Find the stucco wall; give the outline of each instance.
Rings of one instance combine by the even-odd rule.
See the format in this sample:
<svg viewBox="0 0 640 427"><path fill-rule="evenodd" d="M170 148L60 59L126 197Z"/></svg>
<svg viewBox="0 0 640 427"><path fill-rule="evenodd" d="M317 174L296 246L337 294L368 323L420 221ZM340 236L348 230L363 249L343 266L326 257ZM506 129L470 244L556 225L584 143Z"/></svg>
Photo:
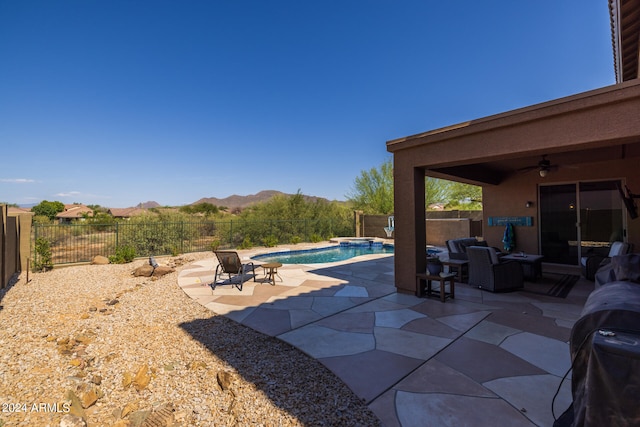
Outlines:
<svg viewBox="0 0 640 427"><path fill-rule="evenodd" d="M427 244L437 246L444 246L446 240L454 238L482 236L482 211L463 211L453 210L451 211L426 211L426 234ZM367 215L356 212L356 226L359 227L357 237L371 237L388 238L384 229L388 226L388 215Z"/></svg>
<svg viewBox="0 0 640 427"><path fill-rule="evenodd" d="M640 193L640 176L637 170L637 163L619 160L615 161L581 165L578 169L570 168L560 168L549 173L546 178L542 178L534 172L523 174L512 179L504 182L499 186L488 186L483 188L484 214L484 237L491 246L500 246L504 227L488 227L487 218L494 216L533 216L533 227L515 227L516 241L516 250L534 253L539 251L538 220L539 216L537 195L539 185L543 183L556 184L583 181L624 179L633 193ZM625 211L627 226L627 238L629 243L633 244L636 251L640 251L640 218L632 220ZM526 201L534 202L532 207L526 208Z"/></svg>

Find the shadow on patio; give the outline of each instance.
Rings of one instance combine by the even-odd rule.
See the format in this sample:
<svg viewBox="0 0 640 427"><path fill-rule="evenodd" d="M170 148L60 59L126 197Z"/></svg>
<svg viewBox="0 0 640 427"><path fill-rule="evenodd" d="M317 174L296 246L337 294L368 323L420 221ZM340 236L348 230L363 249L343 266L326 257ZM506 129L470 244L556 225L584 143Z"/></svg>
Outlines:
<svg viewBox="0 0 640 427"><path fill-rule="evenodd" d="M304 422L304 399L294 404L288 397L290 393L314 386L312 373L287 372L282 368L296 351L284 343L290 344L318 361L339 377L378 417L384 425L505 425L541 426L553 424L551 402L563 376L570 366L568 344L570 331L593 285L579 280L566 298L539 294L540 284L528 286L526 291L494 294L457 283L455 299L442 303L437 299L427 299L395 293L393 282L393 256L357 260L333 265L309 266L287 265L280 269L284 282L273 285L246 281L244 291L222 290L215 295L206 284L213 279L214 260L198 263L182 272L178 282L186 293L208 308L237 322L225 327L241 338L238 345L247 345L247 357L237 357L237 352L217 348L210 328L223 320L215 317L181 326L214 353L228 361L238 372L265 392L271 399ZM555 404L556 418L571 402L569 381L564 381ZM266 361L253 349L255 344L281 347L282 357ZM326 402L328 414L335 406L334 402ZM247 330L237 323L255 330Z"/></svg>

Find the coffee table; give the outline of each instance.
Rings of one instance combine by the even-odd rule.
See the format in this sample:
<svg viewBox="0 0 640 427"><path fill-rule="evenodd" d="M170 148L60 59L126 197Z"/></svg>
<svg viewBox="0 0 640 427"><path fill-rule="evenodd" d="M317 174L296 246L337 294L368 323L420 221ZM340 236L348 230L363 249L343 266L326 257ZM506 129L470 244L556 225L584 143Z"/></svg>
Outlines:
<svg viewBox="0 0 640 427"><path fill-rule="evenodd" d="M541 255L521 253L511 253L513 254L504 255L500 258L503 260L511 260L519 262L522 266L525 279L535 282L538 278L542 276L542 259L545 258Z"/></svg>

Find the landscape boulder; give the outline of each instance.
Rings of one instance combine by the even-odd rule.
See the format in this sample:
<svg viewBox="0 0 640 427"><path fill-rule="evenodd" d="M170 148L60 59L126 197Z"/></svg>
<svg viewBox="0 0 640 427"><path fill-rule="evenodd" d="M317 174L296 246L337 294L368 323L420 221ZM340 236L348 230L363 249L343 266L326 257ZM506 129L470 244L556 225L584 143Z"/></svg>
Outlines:
<svg viewBox="0 0 640 427"><path fill-rule="evenodd" d="M165 266L159 266L154 269L151 265L144 265L139 267L134 270L133 275L137 277L160 277L166 274L171 273L175 271L173 268Z"/></svg>
<svg viewBox="0 0 640 427"><path fill-rule="evenodd" d="M107 257L101 256L97 255L99 256L95 256L91 262L92 265L105 265L110 263L109 259Z"/></svg>

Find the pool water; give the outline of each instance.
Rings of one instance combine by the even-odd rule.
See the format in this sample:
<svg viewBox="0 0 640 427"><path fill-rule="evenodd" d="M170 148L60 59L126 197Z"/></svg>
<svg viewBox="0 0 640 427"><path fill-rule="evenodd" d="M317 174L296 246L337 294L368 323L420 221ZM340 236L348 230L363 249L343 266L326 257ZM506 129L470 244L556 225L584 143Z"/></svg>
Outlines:
<svg viewBox="0 0 640 427"><path fill-rule="evenodd" d="M391 245L370 245L342 245L334 247L282 252L254 256L253 259L262 262L279 262L285 264L303 264L326 263L341 261L362 255L375 254L390 254L394 253L394 247Z"/></svg>

